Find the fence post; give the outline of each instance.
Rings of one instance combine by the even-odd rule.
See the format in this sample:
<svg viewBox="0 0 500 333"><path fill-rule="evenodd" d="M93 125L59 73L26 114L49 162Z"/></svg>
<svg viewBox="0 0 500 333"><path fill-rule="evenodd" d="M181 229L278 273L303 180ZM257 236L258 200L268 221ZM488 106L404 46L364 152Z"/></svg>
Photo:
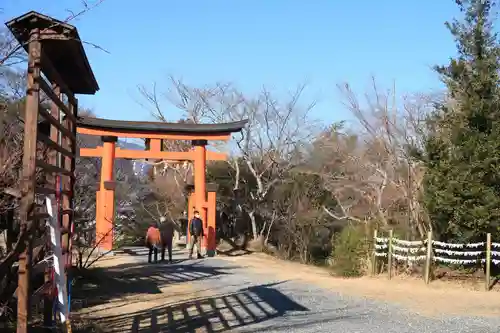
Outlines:
<svg viewBox="0 0 500 333"><path fill-rule="evenodd" d="M377 249L376 250L377 240L377 229L374 229L373 236L373 242L372 261L372 274L373 276L376 275L377 269L376 259L376 255Z"/></svg>
<svg viewBox="0 0 500 333"><path fill-rule="evenodd" d="M392 247L393 229L389 230L388 249L388 278L391 279L392 277Z"/></svg>
<svg viewBox="0 0 500 333"><path fill-rule="evenodd" d="M427 243L427 249L425 266L424 279L425 283L429 285L430 279L430 275L432 259L432 232L430 231L428 232Z"/></svg>
<svg viewBox="0 0 500 333"><path fill-rule="evenodd" d="M490 290L491 276L491 233L487 233L486 246L486 252L485 273L485 290L488 291Z"/></svg>

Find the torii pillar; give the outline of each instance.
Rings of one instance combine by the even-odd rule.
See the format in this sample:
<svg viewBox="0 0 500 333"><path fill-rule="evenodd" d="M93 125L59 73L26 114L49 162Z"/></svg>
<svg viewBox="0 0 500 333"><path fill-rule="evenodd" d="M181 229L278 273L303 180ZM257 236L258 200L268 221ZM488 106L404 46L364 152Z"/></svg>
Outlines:
<svg viewBox="0 0 500 333"><path fill-rule="evenodd" d="M111 251L113 247L115 204L115 195L114 168L115 152L117 137L113 136L102 136L101 139L103 143L103 151L101 163L101 175L99 189L96 193L96 244L98 248L107 251Z"/></svg>
<svg viewBox="0 0 500 333"><path fill-rule="evenodd" d="M196 210L200 211L200 216L203 222L203 226L205 231L207 230L207 210L206 179L206 150L207 140L193 140L192 144L194 148L194 184L195 202ZM206 240L208 235L205 235L203 242L203 246L206 247Z"/></svg>
<svg viewBox="0 0 500 333"><path fill-rule="evenodd" d="M205 237L203 237L202 247L205 249L207 256L215 256L216 246L215 222L216 211L215 192L210 192L207 197L206 178L206 150L207 140L193 140L192 144L194 148L194 193L196 209L200 212L200 216L203 222Z"/></svg>

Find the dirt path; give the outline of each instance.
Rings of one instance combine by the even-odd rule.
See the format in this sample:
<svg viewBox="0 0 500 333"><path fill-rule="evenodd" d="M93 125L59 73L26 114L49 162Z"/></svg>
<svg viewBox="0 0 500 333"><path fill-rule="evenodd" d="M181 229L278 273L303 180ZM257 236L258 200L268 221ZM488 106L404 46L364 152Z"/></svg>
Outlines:
<svg viewBox="0 0 500 333"><path fill-rule="evenodd" d="M245 266L261 273L272 274L288 279L293 279L310 283L342 293L399 304L413 312L428 316L445 315L461 315L493 317L500 317L500 294L497 288L488 292L484 291L484 283L472 284L462 284L454 282L433 281L429 285L425 285L422 279L397 277L391 280L384 275L376 277L366 277L355 279L345 279L332 277L328 271L322 268L303 265L296 263L283 261L263 254L253 254L244 258ZM242 257L224 257L224 261L239 262Z"/></svg>
<svg viewBox="0 0 500 333"><path fill-rule="evenodd" d="M334 278L324 269L286 262L261 254L254 254L237 257L220 257L197 261L182 261L186 254L181 252L175 255L177 262L172 265L162 264L152 265L145 263L145 256L120 255L100 261L98 270L82 280L74 292L76 303L73 307L76 322L83 323L74 332L187 332L281 332L284 325L295 332L317 332L347 331L383 333L396 332L440 332L446 330L457 332L496 332L500 322L487 317L500 317L500 299L498 292L475 291L467 287L435 282L426 287L421 280L376 278L346 279Z"/></svg>

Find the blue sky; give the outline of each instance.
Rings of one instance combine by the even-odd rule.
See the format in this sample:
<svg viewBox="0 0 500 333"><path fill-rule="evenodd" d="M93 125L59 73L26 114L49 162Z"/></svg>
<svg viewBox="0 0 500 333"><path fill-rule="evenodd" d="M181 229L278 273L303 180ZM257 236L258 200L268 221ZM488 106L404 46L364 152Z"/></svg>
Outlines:
<svg viewBox="0 0 500 333"><path fill-rule="evenodd" d="M360 93L367 89L373 74L384 87L391 87L394 79L399 92L427 92L440 87L439 80L429 67L437 63L444 63L456 52L453 41L443 22L458 14L454 0L433 0L407 1L385 0L373 1L301 0L232 0L170 0L105 0L101 5L71 23L77 26L82 39L103 47L109 54L86 44L87 53L101 89L95 96L80 96L81 105L94 110L100 117L130 120L150 120L150 114L136 102L138 98L137 86L157 84L166 90L168 74L180 77L190 84L202 85L220 81L232 81L242 90L253 94L263 85L283 95L301 83L309 82L304 102L319 101L313 115L328 122L350 118L341 104L335 85L346 80ZM33 9L63 20L69 15L66 9L79 10L82 4L77 0L2 0L0 18L4 21ZM165 103L170 119L177 120L179 113Z"/></svg>

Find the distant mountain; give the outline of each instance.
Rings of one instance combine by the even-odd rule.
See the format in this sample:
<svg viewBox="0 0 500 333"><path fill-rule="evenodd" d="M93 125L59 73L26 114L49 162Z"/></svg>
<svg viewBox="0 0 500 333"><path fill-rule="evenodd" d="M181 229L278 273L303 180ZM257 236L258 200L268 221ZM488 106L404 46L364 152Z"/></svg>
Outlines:
<svg viewBox="0 0 500 333"><path fill-rule="evenodd" d="M151 165L150 164L135 160L129 160L126 162L131 163L125 167L131 168L130 171L136 176L141 177L146 176L151 167ZM124 149L137 150L144 150L146 146L139 144L122 140L119 140L117 144L120 148Z"/></svg>
<svg viewBox="0 0 500 333"><path fill-rule="evenodd" d="M117 145L118 146L121 148L125 149L138 150L144 150L145 148L145 146L137 143L130 142L123 140L118 140Z"/></svg>
<svg viewBox="0 0 500 333"><path fill-rule="evenodd" d="M119 169L127 174L133 174L137 176L141 176L145 175L150 166L148 164L137 161L126 159L115 159L115 170ZM79 143L80 147L90 148L94 148L103 145L99 137L86 135L78 135L79 139ZM123 140L118 140L117 146L123 149L138 150L144 150L145 146L140 144Z"/></svg>

